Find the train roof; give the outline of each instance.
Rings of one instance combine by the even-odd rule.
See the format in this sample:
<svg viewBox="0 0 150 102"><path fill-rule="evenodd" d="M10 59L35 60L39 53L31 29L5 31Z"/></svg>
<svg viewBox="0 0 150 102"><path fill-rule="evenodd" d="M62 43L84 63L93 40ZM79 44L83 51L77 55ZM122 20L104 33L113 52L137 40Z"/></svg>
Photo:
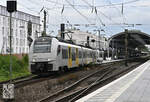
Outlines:
<svg viewBox="0 0 150 102"><path fill-rule="evenodd" d="M40 36L39 38L45 37L50 38L55 38L60 42L69 44L73 45L87 48L91 49L95 49L89 46L87 46L76 44L71 40L65 40L59 37L49 36Z"/></svg>

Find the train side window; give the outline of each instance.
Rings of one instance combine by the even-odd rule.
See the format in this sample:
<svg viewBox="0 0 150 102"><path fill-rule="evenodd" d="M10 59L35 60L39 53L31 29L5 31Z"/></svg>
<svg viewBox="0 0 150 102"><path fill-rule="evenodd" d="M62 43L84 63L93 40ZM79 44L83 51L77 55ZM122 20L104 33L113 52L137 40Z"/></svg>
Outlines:
<svg viewBox="0 0 150 102"><path fill-rule="evenodd" d="M71 58L71 48L69 48L69 58Z"/></svg>
<svg viewBox="0 0 150 102"><path fill-rule="evenodd" d="M68 57L68 51L66 49L62 49L62 59L67 59Z"/></svg>
<svg viewBox="0 0 150 102"><path fill-rule="evenodd" d="M85 56L85 51L83 51L83 58L85 58L86 54Z"/></svg>
<svg viewBox="0 0 150 102"><path fill-rule="evenodd" d="M99 57L103 57L101 55L101 52L99 52Z"/></svg>
<svg viewBox="0 0 150 102"><path fill-rule="evenodd" d="M79 51L79 58L82 58L82 53L83 52Z"/></svg>
<svg viewBox="0 0 150 102"><path fill-rule="evenodd" d="M90 53L91 59L92 57L92 50Z"/></svg>
<svg viewBox="0 0 150 102"><path fill-rule="evenodd" d="M87 51L85 51L84 54L84 58L87 58Z"/></svg>
<svg viewBox="0 0 150 102"><path fill-rule="evenodd" d="M73 48L72 53L72 59L74 62L76 58L75 57L75 50Z"/></svg>

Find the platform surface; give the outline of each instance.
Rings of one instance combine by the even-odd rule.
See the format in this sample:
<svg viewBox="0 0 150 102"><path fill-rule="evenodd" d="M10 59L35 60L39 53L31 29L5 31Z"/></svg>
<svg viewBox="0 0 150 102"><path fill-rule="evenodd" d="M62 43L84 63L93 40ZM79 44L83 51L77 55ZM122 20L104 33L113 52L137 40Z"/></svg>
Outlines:
<svg viewBox="0 0 150 102"><path fill-rule="evenodd" d="M82 98L76 101L77 102L150 102L150 60L141 65L137 68L127 74L116 80L101 88Z"/></svg>

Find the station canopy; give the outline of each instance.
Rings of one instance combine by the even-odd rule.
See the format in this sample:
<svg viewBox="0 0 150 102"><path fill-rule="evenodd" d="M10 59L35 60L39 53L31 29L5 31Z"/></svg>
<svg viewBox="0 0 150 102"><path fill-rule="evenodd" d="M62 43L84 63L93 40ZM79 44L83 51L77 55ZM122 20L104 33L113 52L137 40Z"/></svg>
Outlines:
<svg viewBox="0 0 150 102"><path fill-rule="evenodd" d="M150 35L140 31L141 30L127 30L127 32L119 32L121 33L116 34L109 38L109 46L115 48L123 48L124 50L125 46L125 34L127 33L128 35L128 48L133 48L131 49L140 48L145 48L145 45L150 45Z"/></svg>

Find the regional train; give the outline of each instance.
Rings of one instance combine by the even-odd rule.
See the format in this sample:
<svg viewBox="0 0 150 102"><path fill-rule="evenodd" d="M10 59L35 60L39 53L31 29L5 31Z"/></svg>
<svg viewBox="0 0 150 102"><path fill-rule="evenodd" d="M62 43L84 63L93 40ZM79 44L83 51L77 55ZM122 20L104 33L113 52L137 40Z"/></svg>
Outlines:
<svg viewBox="0 0 150 102"><path fill-rule="evenodd" d="M62 41L55 37L47 36L45 37L39 37L36 39L34 41L30 48L29 59L29 65L30 65L29 69L32 74L42 74L52 72L60 71L64 71L68 70L72 68L77 68L77 67L86 65L92 63L102 63L103 59L103 51L95 50L94 49L78 45L69 43Z"/></svg>

